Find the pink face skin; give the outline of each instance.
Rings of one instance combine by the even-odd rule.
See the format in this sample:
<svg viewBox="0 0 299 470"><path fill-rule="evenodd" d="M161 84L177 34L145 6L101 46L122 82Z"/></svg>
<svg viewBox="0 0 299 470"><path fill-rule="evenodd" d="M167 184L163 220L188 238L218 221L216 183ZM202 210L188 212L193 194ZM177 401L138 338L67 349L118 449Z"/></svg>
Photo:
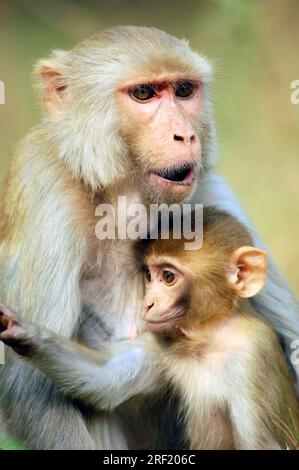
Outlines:
<svg viewBox="0 0 299 470"><path fill-rule="evenodd" d="M140 81L136 84L128 84L119 90L119 97L121 108L125 110L127 125L130 129L130 134L138 147L141 161L149 168L148 175L148 182L156 188L172 192L184 193L189 192L193 184L200 159L201 150L199 137L194 127L195 122L199 128L199 116L202 104L202 86L200 82L193 82L187 79L176 80L164 78L160 80L148 81ZM139 86L143 87L141 95Z"/></svg>
<svg viewBox="0 0 299 470"><path fill-rule="evenodd" d="M145 297L142 317L147 323L147 328L152 331L159 332L168 332L179 327L179 321L185 313L187 307L186 292L188 292L188 280L186 275L181 272L169 262L161 260L161 262L154 264L150 264L145 267Z"/></svg>

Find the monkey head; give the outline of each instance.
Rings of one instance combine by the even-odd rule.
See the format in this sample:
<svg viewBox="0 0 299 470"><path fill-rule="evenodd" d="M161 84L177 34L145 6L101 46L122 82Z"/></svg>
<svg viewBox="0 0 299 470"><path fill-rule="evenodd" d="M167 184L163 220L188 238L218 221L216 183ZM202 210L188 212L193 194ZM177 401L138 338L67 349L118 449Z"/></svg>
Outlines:
<svg viewBox="0 0 299 470"><path fill-rule="evenodd" d="M194 188L201 168L207 166L213 149L214 131L207 95L211 79L211 68L206 59L191 50L186 42L155 29L128 26L114 28L91 37L69 51L54 51L49 59L40 61L35 72L42 89L46 111L44 122L52 147L74 177L97 191L120 182L137 180L147 202L178 202L186 198Z"/></svg>
<svg viewBox="0 0 299 470"><path fill-rule="evenodd" d="M181 321L190 305L191 284L186 272L182 271L182 266L177 267L173 259L162 258L151 256L146 259L146 264L144 268L145 286L145 295L143 311L143 318L147 323L147 327L152 331L167 333L174 331L179 328Z"/></svg>
<svg viewBox="0 0 299 470"><path fill-rule="evenodd" d="M235 303L241 298L248 298L257 294L263 287L266 276L266 253L261 249L251 246L251 239L245 228L233 217L209 206L203 210L203 245L201 249L192 251L184 250L184 239L174 239L170 233L170 239L163 239L149 240L145 253L143 264L145 283L145 295L143 311L143 318L147 323L147 329L161 333L170 334L188 330L192 326L216 316L225 315L232 311Z"/></svg>

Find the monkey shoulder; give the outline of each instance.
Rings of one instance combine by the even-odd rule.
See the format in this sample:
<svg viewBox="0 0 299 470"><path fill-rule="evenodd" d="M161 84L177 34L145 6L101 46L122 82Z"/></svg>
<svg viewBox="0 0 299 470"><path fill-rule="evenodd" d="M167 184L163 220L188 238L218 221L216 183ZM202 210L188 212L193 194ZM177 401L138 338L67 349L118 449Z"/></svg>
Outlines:
<svg viewBox="0 0 299 470"><path fill-rule="evenodd" d="M232 321L230 328L227 333L228 338L230 335L231 358L232 369L236 364L236 370L240 373L244 370L250 369L255 372L251 375L259 377L273 369L280 373L287 373L287 365L279 339L277 334L266 319L262 318L253 311L249 313L238 312Z"/></svg>
<svg viewBox="0 0 299 470"><path fill-rule="evenodd" d="M282 349L276 334L269 324L254 313L244 313L235 311L227 318L207 328L205 333L200 332L198 336L194 335L190 344L189 348L185 348L185 357L188 356L202 365L212 372L216 370L217 372L229 370L232 374L235 368L240 374L240 370L245 369L253 364L255 366L260 363L265 367L273 358L281 357L281 361L284 361ZM201 340L204 336L204 342Z"/></svg>
<svg viewBox="0 0 299 470"><path fill-rule="evenodd" d="M261 352L267 350L274 348L276 349L278 345L280 345L277 333L275 331L269 322L263 317L252 311L248 313L240 313L238 319L241 330L248 340L252 347Z"/></svg>

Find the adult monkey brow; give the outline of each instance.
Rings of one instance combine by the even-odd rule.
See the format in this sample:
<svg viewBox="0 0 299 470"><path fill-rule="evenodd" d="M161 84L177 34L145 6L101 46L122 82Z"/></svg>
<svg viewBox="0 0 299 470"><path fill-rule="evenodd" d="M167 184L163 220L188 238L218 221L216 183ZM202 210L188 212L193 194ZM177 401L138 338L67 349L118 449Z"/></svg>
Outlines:
<svg viewBox="0 0 299 470"><path fill-rule="evenodd" d="M175 75L177 76L167 78L167 77L159 79L160 78L154 79L149 77L147 78L131 81L127 82L127 83L120 87L120 90L126 92L130 91L136 87L143 85L149 86L155 88L155 90L160 91L170 86L174 87L179 84L186 82L190 83L195 89L199 88L202 84L202 81L199 79L189 78L185 76L181 76Z"/></svg>

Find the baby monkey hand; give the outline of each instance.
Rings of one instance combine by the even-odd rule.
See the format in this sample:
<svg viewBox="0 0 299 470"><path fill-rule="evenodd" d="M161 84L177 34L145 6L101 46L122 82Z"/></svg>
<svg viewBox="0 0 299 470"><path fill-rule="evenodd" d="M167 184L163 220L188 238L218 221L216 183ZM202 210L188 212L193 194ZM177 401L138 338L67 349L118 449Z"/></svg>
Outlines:
<svg viewBox="0 0 299 470"><path fill-rule="evenodd" d="M36 327L24 321L17 316L16 313L4 305L0 303L0 341L11 347L14 351L20 355L30 357L34 352L34 343L33 339L36 333Z"/></svg>

